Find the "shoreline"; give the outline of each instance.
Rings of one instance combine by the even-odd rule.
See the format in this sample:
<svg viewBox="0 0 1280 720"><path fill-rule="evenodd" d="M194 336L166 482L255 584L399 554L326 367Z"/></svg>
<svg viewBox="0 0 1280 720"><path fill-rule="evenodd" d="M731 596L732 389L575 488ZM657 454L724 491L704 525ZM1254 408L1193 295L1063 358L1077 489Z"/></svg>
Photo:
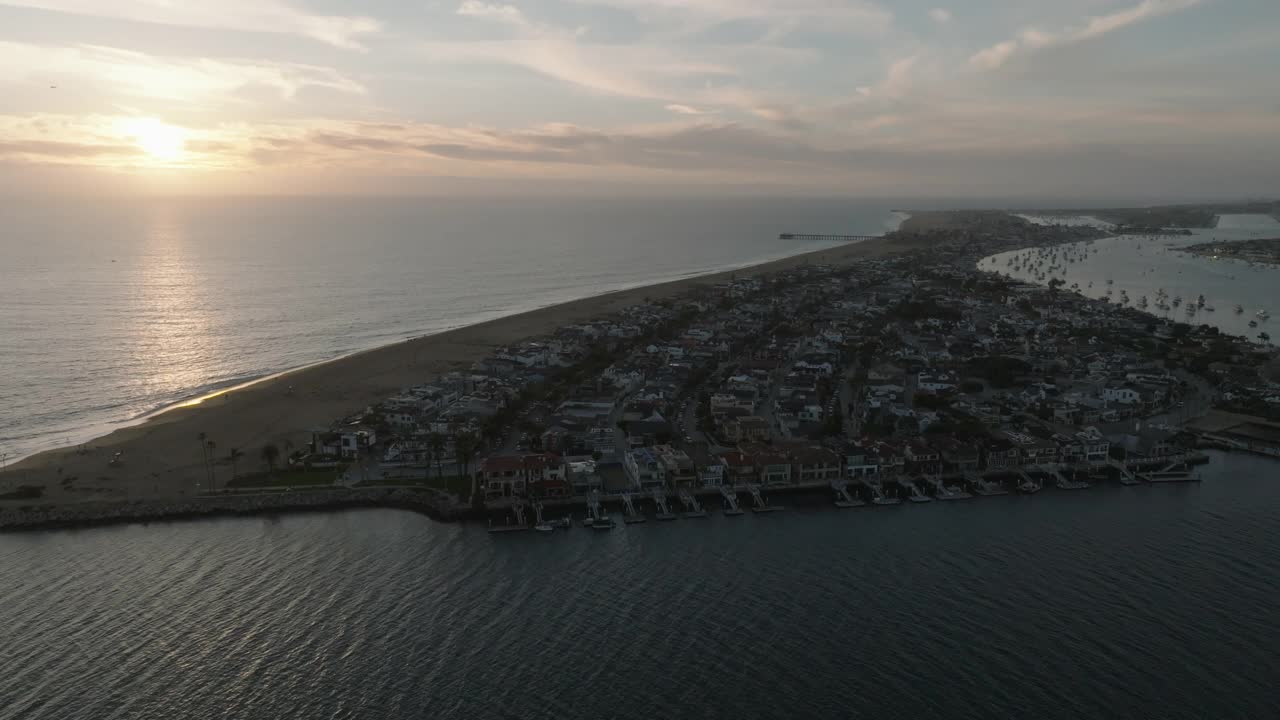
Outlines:
<svg viewBox="0 0 1280 720"><path fill-rule="evenodd" d="M836 249L844 245L830 245L818 249L733 263L709 269L702 269L635 282L592 294L550 301L515 312L477 320L465 320L439 329L410 331L389 342L383 340L362 348L346 351L330 357L279 370L273 370L248 379L235 379L198 388L185 397L165 402L150 410L122 419L91 422L82 429L62 435L73 440L6 458L5 468L15 467L30 459L48 453L75 449L98 441L118 431L137 427L173 410L194 406L230 393L318 366L404 343L438 336L447 333L572 303L645 288L697 279L712 275L750 270L804 255ZM910 216L904 213L897 217L899 226ZM0 471L0 479L4 478L4 471Z"/></svg>
<svg viewBox="0 0 1280 720"><path fill-rule="evenodd" d="M0 474L0 486L42 485L46 494L36 501L0 501L0 508L22 505L60 505L144 498L195 497L207 475L199 445L201 434L216 442L219 460L234 447L245 453L245 468L258 461L257 450L268 443L301 448L312 430L326 427L399 390L471 364L498 347L552 331L561 326L608 314L628 305L675 296L699 286L716 283L740 273L762 274L810 263L838 265L920 248L905 231L884 238L823 248L758 263L584 297L386 345L272 375L170 407L80 445L46 450L9 464ZM107 464L119 452L123 462L116 466Z"/></svg>

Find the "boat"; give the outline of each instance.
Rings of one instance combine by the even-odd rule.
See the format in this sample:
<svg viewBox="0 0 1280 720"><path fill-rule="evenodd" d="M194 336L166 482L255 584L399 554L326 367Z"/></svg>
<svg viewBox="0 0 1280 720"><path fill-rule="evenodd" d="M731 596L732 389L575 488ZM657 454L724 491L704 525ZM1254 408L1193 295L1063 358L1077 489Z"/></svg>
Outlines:
<svg viewBox="0 0 1280 720"><path fill-rule="evenodd" d="M549 523L540 523L534 526L534 530L538 532L554 532L555 527Z"/></svg>
<svg viewBox="0 0 1280 720"><path fill-rule="evenodd" d="M1240 304L1236 304L1234 308L1234 312L1238 314L1242 314L1244 312L1244 308Z"/></svg>
<svg viewBox="0 0 1280 720"><path fill-rule="evenodd" d="M1248 322L1248 326L1251 328L1255 328L1259 326L1258 325L1257 321L1252 320Z"/></svg>
<svg viewBox="0 0 1280 720"><path fill-rule="evenodd" d="M603 516L592 521L590 527L595 530L611 530L616 526L612 518L608 516Z"/></svg>
<svg viewBox="0 0 1280 720"><path fill-rule="evenodd" d="M1265 342L1269 342L1271 338L1267 332L1260 332L1257 337L1261 340Z"/></svg>
<svg viewBox="0 0 1280 720"><path fill-rule="evenodd" d="M1262 309L1255 314L1257 318L1264 320L1268 319L1270 316L1268 310Z"/></svg>

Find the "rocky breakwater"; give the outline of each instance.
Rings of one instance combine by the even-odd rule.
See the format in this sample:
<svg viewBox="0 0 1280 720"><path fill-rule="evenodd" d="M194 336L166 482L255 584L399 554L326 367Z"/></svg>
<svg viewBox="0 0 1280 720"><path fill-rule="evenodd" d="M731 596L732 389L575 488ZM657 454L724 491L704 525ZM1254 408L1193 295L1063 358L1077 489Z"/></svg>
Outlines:
<svg viewBox="0 0 1280 720"><path fill-rule="evenodd" d="M334 510L365 507L403 509L422 513L439 520L461 520L468 514L468 508L447 494L428 490L397 488L366 488L354 489L337 488L321 490L288 491L210 496L185 499L156 499L120 502L59 505L31 505L0 509L0 531L13 531L174 520L233 515L266 514L288 512Z"/></svg>

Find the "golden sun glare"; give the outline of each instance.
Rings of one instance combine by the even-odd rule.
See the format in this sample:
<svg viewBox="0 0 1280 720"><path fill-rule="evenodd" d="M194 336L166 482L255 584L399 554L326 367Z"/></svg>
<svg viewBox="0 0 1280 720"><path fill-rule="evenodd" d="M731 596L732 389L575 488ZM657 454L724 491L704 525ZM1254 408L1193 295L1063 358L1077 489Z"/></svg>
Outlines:
<svg viewBox="0 0 1280 720"><path fill-rule="evenodd" d="M187 135L183 129L162 122L153 118L140 118L127 121L123 124L123 132L154 161L171 162L181 159L184 154Z"/></svg>

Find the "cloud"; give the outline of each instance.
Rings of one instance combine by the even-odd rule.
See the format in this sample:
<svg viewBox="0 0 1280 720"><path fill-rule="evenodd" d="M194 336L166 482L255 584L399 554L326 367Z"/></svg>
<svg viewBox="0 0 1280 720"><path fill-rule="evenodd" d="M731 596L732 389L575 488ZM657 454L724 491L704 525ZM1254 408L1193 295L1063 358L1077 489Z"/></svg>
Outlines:
<svg viewBox="0 0 1280 720"><path fill-rule="evenodd" d="M284 99L292 99L304 88L315 87L353 94L363 94L366 90L361 84L330 68L292 63L272 63L247 60L217 60L206 58L165 58L117 48L95 46L51 47L19 43L0 42L0 54L6 61L0 68L0 79L24 80L34 77L69 77L116 94L202 103L220 97L229 101L234 93L249 87L266 87L275 90Z"/></svg>
<svg viewBox="0 0 1280 720"><path fill-rule="evenodd" d="M665 105L665 109L676 114L689 115L693 116L714 114L718 112L714 110L705 110L693 107L688 105L675 103Z"/></svg>
<svg viewBox="0 0 1280 720"><path fill-rule="evenodd" d="M5 0L5 4L85 16L115 18L137 22L215 29L296 34L344 49L363 50L360 38L380 31L382 25L372 18L361 16L320 15L309 13L277 0L110 0Z"/></svg>
<svg viewBox="0 0 1280 720"><path fill-rule="evenodd" d="M493 4L476 0L465 0L455 12L459 15L510 23L523 26L527 22L521 10L517 6L506 4Z"/></svg>
<svg viewBox="0 0 1280 720"><path fill-rule="evenodd" d="M877 4L855 0L836 2L829 0L574 0L580 4L609 7L629 12L644 23L672 26L686 32L729 23L754 23L767 27L774 38L796 29L812 29L861 34L881 34L892 28L893 14Z"/></svg>
<svg viewBox="0 0 1280 720"><path fill-rule="evenodd" d="M1018 42L1014 40L1002 42L978 52L971 56L969 60L970 65L981 70L991 70L1001 66L1016 52L1019 46Z"/></svg>
<svg viewBox="0 0 1280 720"><path fill-rule="evenodd" d="M929 11L928 15L935 23L944 24L950 22L952 19L952 14L949 10L942 8L934 8Z"/></svg>
<svg viewBox="0 0 1280 720"><path fill-rule="evenodd" d="M38 140L25 140L10 142L0 142L0 158L11 158L16 157L36 159L76 160L80 161L111 156L130 157L142 155L143 151L135 145L82 143Z"/></svg>
<svg viewBox="0 0 1280 720"><path fill-rule="evenodd" d="M1199 4L1202 0L1144 0L1138 5L1106 15L1089 17L1083 26L1065 28L1058 31L1044 31L1033 28L1024 29L1015 39L1007 40L980 51L970 57L970 65L981 70L991 70L1000 67L1017 52L1073 44L1098 38L1110 33L1150 19L1187 9Z"/></svg>

